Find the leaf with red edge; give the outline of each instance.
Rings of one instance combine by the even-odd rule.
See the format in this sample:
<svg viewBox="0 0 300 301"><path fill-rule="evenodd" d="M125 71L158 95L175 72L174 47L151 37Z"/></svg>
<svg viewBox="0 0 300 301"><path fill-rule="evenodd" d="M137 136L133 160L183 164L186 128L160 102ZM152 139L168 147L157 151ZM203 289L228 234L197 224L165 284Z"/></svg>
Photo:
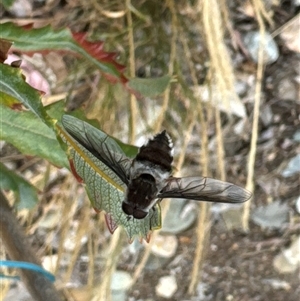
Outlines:
<svg viewBox="0 0 300 301"><path fill-rule="evenodd" d="M108 213L106 213L105 216L106 223L109 230L112 235L118 227L118 224L113 220L112 216Z"/></svg>
<svg viewBox="0 0 300 301"><path fill-rule="evenodd" d="M76 169L74 165L73 159L69 159L69 163L71 171L73 175L76 179L78 182L79 183L84 183L83 179L80 177L76 171Z"/></svg>
<svg viewBox="0 0 300 301"><path fill-rule="evenodd" d="M125 198L126 192L126 184L122 181L120 177L104 159L103 160L96 154L105 153L109 157L113 156L118 164L131 163L126 158L125 154L115 140L103 132L87 123L68 115L64 115L62 119L62 125L58 124L57 128L59 136L68 147L68 153L69 159L72 163L77 175L84 180L85 187L93 207L99 210L103 210L107 214L106 218L107 226L112 233L115 230L117 225L123 226L127 233L130 239L138 236L147 240L149 231L160 228L161 224L161 214L159 204L155 204L155 209L143 219L128 218L128 215L123 212L122 207L122 203ZM88 146L89 142L92 145L95 151ZM121 165L125 168L128 165Z"/></svg>
<svg viewBox="0 0 300 301"><path fill-rule="evenodd" d="M1 37L13 41L13 49L27 53L57 51L70 51L83 56L97 66L105 75L109 79L122 82L124 84L128 81L122 71L126 68L115 61L116 55L117 54L104 51L103 48L103 42L90 42L86 40L86 33L73 33L68 29L66 28L58 30L54 30L50 25L40 28L32 28L32 25L20 27L10 22L6 23L0 24Z"/></svg>

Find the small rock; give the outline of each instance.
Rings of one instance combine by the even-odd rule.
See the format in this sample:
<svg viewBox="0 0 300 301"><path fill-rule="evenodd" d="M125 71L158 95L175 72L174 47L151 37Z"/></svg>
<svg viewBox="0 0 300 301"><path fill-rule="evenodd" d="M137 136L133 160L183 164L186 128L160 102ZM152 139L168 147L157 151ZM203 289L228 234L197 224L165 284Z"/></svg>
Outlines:
<svg viewBox="0 0 300 301"><path fill-rule="evenodd" d="M239 206L228 204L223 204L228 208L225 210L223 210L221 214L224 222L225 222L226 228L229 231L234 229L238 229L242 228L242 221L241 206Z"/></svg>
<svg viewBox="0 0 300 301"><path fill-rule="evenodd" d="M262 280L262 282L268 284L273 288L277 290L282 289L287 291L291 289L291 285L288 282L277 279L266 279Z"/></svg>
<svg viewBox="0 0 300 301"><path fill-rule="evenodd" d="M237 80L234 84L235 89L236 93L240 96L245 95L247 93L248 87L246 83L246 82L239 80Z"/></svg>
<svg viewBox="0 0 300 301"><path fill-rule="evenodd" d="M112 301L126 301L127 299L127 293L126 295L127 290L131 287L132 283L132 278L129 273L128 273L124 271L117 271L113 273L111 281Z"/></svg>
<svg viewBox="0 0 300 301"><path fill-rule="evenodd" d="M295 204L296 210L298 213L299 215L300 213L300 196L298 196L298 197Z"/></svg>
<svg viewBox="0 0 300 301"><path fill-rule="evenodd" d="M293 100L298 98L298 94L299 92L296 85L295 84L290 78L286 77L279 81L276 88L275 88L277 92L277 97L282 100Z"/></svg>
<svg viewBox="0 0 300 301"><path fill-rule="evenodd" d="M13 15L20 18L24 17L28 17L32 15L33 1L27 0L16 0L11 2L14 3L9 7L8 11Z"/></svg>
<svg viewBox="0 0 300 301"><path fill-rule="evenodd" d="M158 296L169 299L170 298L173 296L177 289L177 285L176 278L173 276L164 276L166 277L161 277L158 284L155 288L155 289L157 296Z"/></svg>
<svg viewBox="0 0 300 301"><path fill-rule="evenodd" d="M149 257L145 266L146 271L147 270L154 271L158 269L160 269L165 266L170 262L170 260L169 258L156 256L155 255L150 253Z"/></svg>
<svg viewBox="0 0 300 301"><path fill-rule="evenodd" d="M151 248L151 252L155 255L160 257L169 258L175 255L176 249L177 251L178 241L175 235L156 235L154 239L153 244Z"/></svg>
<svg viewBox="0 0 300 301"><path fill-rule="evenodd" d="M276 270L277 270L281 273L291 273L295 272L300 265L300 236L298 236L296 240L292 243L290 247L284 250L278 255L274 258L273 264Z"/></svg>
<svg viewBox="0 0 300 301"><path fill-rule="evenodd" d="M295 132L293 136L293 140L297 142L300 142L300 130L299 130Z"/></svg>
<svg viewBox="0 0 300 301"><path fill-rule="evenodd" d="M195 97L199 99L204 102L208 102L212 100L211 104L215 107L224 112L231 115L235 115L242 118L246 117L246 110L245 106L241 100L237 96L236 91L225 91L227 92L225 97L220 94L216 86L209 87L208 85L199 85L201 86L196 86L192 88Z"/></svg>
<svg viewBox="0 0 300 301"><path fill-rule="evenodd" d="M234 125L233 130L235 134L241 136L245 130L246 120L247 119L239 119L241 120L237 121L238 122Z"/></svg>
<svg viewBox="0 0 300 301"><path fill-rule="evenodd" d="M177 249L178 243L176 236L169 235L169 236L158 235L153 238L154 239L153 244L151 248L151 252L147 262L145 268L149 270L155 270L160 268L166 265L175 254Z"/></svg>
<svg viewBox="0 0 300 301"><path fill-rule="evenodd" d="M61 210L51 209L43 216L39 223L39 226L40 228L49 229L49 230L55 228L61 221Z"/></svg>
<svg viewBox="0 0 300 301"><path fill-rule="evenodd" d="M300 172L300 154L298 154L294 157L289 160L287 167L281 172L281 175L284 177L289 177L294 175L295 174Z"/></svg>
<svg viewBox="0 0 300 301"><path fill-rule="evenodd" d="M285 41L285 43L286 47L290 49L292 51L300 53L299 33L300 23L300 16L299 14L293 19L292 19L288 26L285 26L282 30L280 34L281 39Z"/></svg>
<svg viewBox="0 0 300 301"><path fill-rule="evenodd" d="M70 252L74 250L76 246L78 238L78 230L79 224L75 223L74 222L72 229L70 229L64 242L63 246L65 250L70 251ZM82 246L83 245L88 242L88 237L87 235L83 235L80 242Z"/></svg>
<svg viewBox="0 0 300 301"><path fill-rule="evenodd" d="M262 38L259 32L257 31L252 31L247 33L246 33L243 38L244 44L252 60L256 63L258 62L258 53L260 45L260 42ZM266 31L264 38L264 58L263 60L265 64L269 64L273 63L277 60L279 56L279 52L277 44L274 41L271 35L267 32Z"/></svg>
<svg viewBox="0 0 300 301"><path fill-rule="evenodd" d="M266 105L262 107L260 115L261 115L261 120L262 122L265 126L266 127L270 126L272 122L273 118L273 114L270 106L268 105Z"/></svg>
<svg viewBox="0 0 300 301"><path fill-rule="evenodd" d="M162 230L164 233L177 234L182 232L189 228L195 221L197 217L198 212L195 204L188 203L185 199L176 199L171 202L166 216L163 223Z"/></svg>
<svg viewBox="0 0 300 301"><path fill-rule="evenodd" d="M29 293L24 284L20 281L12 288L10 289L9 290L3 299L3 301L10 301L14 300L23 301L32 301L32 297Z"/></svg>
<svg viewBox="0 0 300 301"><path fill-rule="evenodd" d="M204 301L213 300L213 297L211 292L210 289L209 285L202 282L201 282L197 285L196 292L197 296L193 297L191 301Z"/></svg>
<svg viewBox="0 0 300 301"><path fill-rule="evenodd" d="M55 255L44 256L42 260L42 264L43 268L51 273L53 273L55 272L58 261L58 256L57 254L53 254Z"/></svg>
<svg viewBox="0 0 300 301"><path fill-rule="evenodd" d="M289 208L287 204L279 202L280 201L273 201L275 202L269 204L266 206L260 206L255 209L251 215L251 218L254 223L262 227L263 228L271 228L280 229L284 224L288 222L289 216Z"/></svg>

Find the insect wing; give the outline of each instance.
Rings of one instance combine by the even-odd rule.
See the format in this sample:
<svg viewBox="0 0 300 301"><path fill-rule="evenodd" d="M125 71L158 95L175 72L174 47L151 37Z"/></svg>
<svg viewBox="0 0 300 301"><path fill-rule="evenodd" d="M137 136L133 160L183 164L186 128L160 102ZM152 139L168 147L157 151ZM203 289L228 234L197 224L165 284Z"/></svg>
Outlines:
<svg viewBox="0 0 300 301"><path fill-rule="evenodd" d="M203 201L225 203L241 203L246 201L251 198L252 193L242 188L231 183L204 177L190 177L178 178L172 177L167 180L167 184L162 190L158 196L160 198L182 198Z"/></svg>
<svg viewBox="0 0 300 301"><path fill-rule="evenodd" d="M129 171L131 164L132 160L126 157L124 153L116 141L103 132L95 128L89 124L80 120L69 115L64 115L62 118L62 123L66 131L79 143L83 146L97 158L114 171L127 186L128 184L129 175Z"/></svg>
<svg viewBox="0 0 300 301"><path fill-rule="evenodd" d="M126 231L131 241L136 236L147 239L149 238L149 233L153 230L161 228L161 214L159 204L157 204L150 210L148 215L143 219L128 218L128 215L122 211L122 203L125 197L126 184L121 178L123 175L127 177L128 166L132 163L130 159L126 157L122 150L114 140L99 130L89 125L82 121L70 116L64 116L62 122L64 129L60 128L60 135L63 141L68 147L68 156L75 172L85 185L85 187L93 207L99 211L105 210L107 223L110 231L113 232L118 225L122 225ZM117 171L116 173L112 167L113 163Z"/></svg>

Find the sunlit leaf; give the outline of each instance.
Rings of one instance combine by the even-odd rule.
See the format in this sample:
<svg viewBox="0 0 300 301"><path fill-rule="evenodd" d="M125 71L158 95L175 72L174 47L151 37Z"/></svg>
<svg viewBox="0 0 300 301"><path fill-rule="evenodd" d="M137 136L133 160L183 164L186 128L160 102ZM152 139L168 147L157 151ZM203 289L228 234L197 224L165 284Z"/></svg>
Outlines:
<svg viewBox="0 0 300 301"><path fill-rule="evenodd" d="M17 148L23 153L27 155L35 155L48 160L53 164L57 166L68 166L66 155L62 150L57 140L54 132L32 113L27 111L25 112L18 112L0 104L0 125L1 123L0 139L9 142Z"/></svg>
<svg viewBox="0 0 300 301"><path fill-rule="evenodd" d="M38 201L37 192L35 188L23 178L12 171L8 169L2 164L0 162L0 189L7 190L12 190L15 192L17 204L18 209L32 209L36 205Z"/></svg>
<svg viewBox="0 0 300 301"><path fill-rule="evenodd" d="M166 75L161 77L155 78L134 78L130 80L128 84L130 88L131 88L138 92L145 97L153 97L160 94L164 92L168 86L171 80L170 76Z"/></svg>
<svg viewBox="0 0 300 301"><path fill-rule="evenodd" d="M19 102L29 109L34 113L46 123L51 126L52 122L49 118L45 112L41 102L41 95L39 91L35 89L25 82L25 79L22 73L21 69L12 67L4 64L0 64L0 104L8 105L13 98L15 101L15 103Z"/></svg>
<svg viewBox="0 0 300 301"><path fill-rule="evenodd" d="M93 137L93 143L97 143L102 148L105 143L105 149L109 150L111 156L118 157L126 156L114 139L110 138L107 134L80 120L70 116L64 116L64 127L67 127L68 133L62 126L58 126L59 133L63 140L68 146L68 153L70 162L76 172L75 177L83 180L92 204L97 210L104 211L108 214L106 218L110 230L114 232L116 224L124 227L130 239L136 236L142 237L148 240L148 235L150 231L161 227L161 215L159 205L156 205L154 210L145 218L140 220L128 217L123 211L121 205L125 196L126 186L116 173L108 166L97 158L95 152L94 154L90 151L81 143L71 137L68 132L72 132L83 141L88 141Z"/></svg>

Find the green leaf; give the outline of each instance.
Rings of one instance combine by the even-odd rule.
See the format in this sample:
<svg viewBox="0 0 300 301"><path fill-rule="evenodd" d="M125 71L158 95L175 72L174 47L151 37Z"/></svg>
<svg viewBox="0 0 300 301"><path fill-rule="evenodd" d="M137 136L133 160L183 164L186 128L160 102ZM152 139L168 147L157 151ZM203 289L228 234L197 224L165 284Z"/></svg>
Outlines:
<svg viewBox="0 0 300 301"><path fill-rule="evenodd" d="M16 0L2 0L2 2L3 6L7 9L11 7L15 1Z"/></svg>
<svg viewBox="0 0 300 301"><path fill-rule="evenodd" d="M74 39L71 32L67 27L59 30L53 30L50 25L40 28L25 29L24 27L20 27L13 23L9 22L0 24L1 37L5 39L14 41L13 48L25 52L47 51L52 50L57 50L72 51L81 55L89 60L105 73L109 74L118 78L120 78L120 74L113 62L102 62L97 59L77 43Z"/></svg>
<svg viewBox="0 0 300 301"><path fill-rule="evenodd" d="M50 117L59 121L63 118L61 117L66 114L65 109L65 100L61 100L51 104L44 107L47 113ZM96 120L91 120L87 118L85 113L82 109L78 109L68 113L68 115L70 115L78 118L89 123L90 124L96 127L99 126L99 122Z"/></svg>
<svg viewBox="0 0 300 301"><path fill-rule="evenodd" d="M167 75L162 77L156 78L134 78L130 80L128 84L130 88L131 88L137 91L142 95L146 97L153 97L160 94L164 92L168 86L171 80L170 76Z"/></svg>
<svg viewBox="0 0 300 301"><path fill-rule="evenodd" d="M52 122L45 112L41 102L41 96L39 91L35 89L25 82L24 76L22 74L21 69L12 67L4 64L0 64L0 104L6 104L10 102L12 98L19 102L23 104L40 118L46 123L51 126L53 126Z"/></svg>
<svg viewBox="0 0 300 301"><path fill-rule="evenodd" d="M0 188L3 190L13 190L15 193L18 209L32 209L36 205L38 201L37 192L35 188L23 178L12 171L8 169L2 164L0 162Z"/></svg>
<svg viewBox="0 0 300 301"><path fill-rule="evenodd" d="M56 138L55 133L31 112L17 112L0 104L0 125L1 123L0 139L9 142L17 148L23 153L29 155L35 155L45 159L57 166L68 166L66 155L61 148Z"/></svg>
<svg viewBox="0 0 300 301"><path fill-rule="evenodd" d="M53 103L45 107L47 114L52 118L60 121L65 113L64 108L65 106L64 101L59 101L55 103ZM117 139L114 139L118 144L126 155L131 158L135 157L138 151L138 147L132 145L126 144L121 141ZM81 120L86 122L95 127L99 127L99 123L97 120L93 119L93 120L86 118L84 111L80 110L71 111L68 115L75 117Z"/></svg>
<svg viewBox="0 0 300 301"><path fill-rule="evenodd" d="M58 124L59 133L63 140L68 146L71 169L77 179L82 179L86 186L87 193L94 208L105 211L108 215L107 222L109 228L113 231L112 227L109 223L120 225L124 227L130 239L136 236L143 237L147 239L150 231L161 227L161 215L159 205L156 205L154 210L144 219L138 219L130 218L122 211L122 202L125 198L126 186L115 172L107 165L96 157L94 152L88 150L87 144L92 143L95 148L104 152L109 158L114 158L113 161L120 165L124 163L125 167L130 161L115 141L105 133L80 120L65 114L63 122L68 131ZM67 133L70 132L76 137L76 141ZM82 140L82 143L77 142Z"/></svg>

